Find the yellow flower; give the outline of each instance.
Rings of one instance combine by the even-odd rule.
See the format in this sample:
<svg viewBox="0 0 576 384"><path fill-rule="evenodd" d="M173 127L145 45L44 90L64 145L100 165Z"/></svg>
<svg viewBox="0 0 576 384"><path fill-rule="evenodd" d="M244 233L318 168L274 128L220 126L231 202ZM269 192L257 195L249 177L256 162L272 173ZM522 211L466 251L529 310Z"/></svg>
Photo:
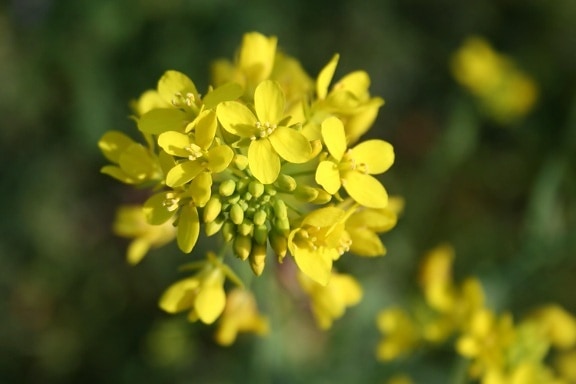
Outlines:
<svg viewBox="0 0 576 384"><path fill-rule="evenodd" d="M379 181L371 175L381 174L390 168L394 161L394 154L392 146L383 140L368 140L357 145L353 148L347 150L347 146L343 124L337 117L330 117L323 122L321 131L323 140L332 158L319 163L316 173L316 180L329 194L336 194L342 185L351 198L363 206L371 208L385 208L388 203L388 195L385 189Z"/></svg>
<svg viewBox="0 0 576 384"><path fill-rule="evenodd" d="M204 171L212 173L220 173L226 169L234 157L234 151L229 147L225 145L219 145L215 143L214 137L216 130L216 115L214 110L206 110L197 121L194 138L188 134L172 131L165 132L159 135L158 140L158 144L164 151L173 156L178 157L187 158L187 160L177 163L166 175L166 184L171 187L178 187L189 182Z"/></svg>
<svg viewBox="0 0 576 384"><path fill-rule="evenodd" d="M352 276L344 274L332 273L327 285L322 285L311 279L302 273L298 273L298 280L301 286L311 299L312 311L319 327L323 329L327 329L331 327L333 320L340 318L344 314L346 307L358 304L362 297L362 288Z"/></svg>
<svg viewBox="0 0 576 384"><path fill-rule="evenodd" d="M250 171L263 184L273 183L277 178L280 172L281 163L280 158L292 163L303 163L311 159L312 149L310 144L304 135L295 129L284 126L286 119L284 115L285 100L283 92L277 83L270 80L266 80L257 86L254 96L255 115L247 106L239 102L233 101L224 102L218 105L217 110L218 119L226 131L238 136L251 140L248 150L248 158Z"/></svg>
<svg viewBox="0 0 576 384"><path fill-rule="evenodd" d="M386 254L386 249L377 233L387 232L395 226L397 221L397 215L402 206L401 198L389 199L389 205L385 208L378 209L366 208L361 208L355 211L346 222L346 230L350 235L352 242L350 251L360 256L374 257Z"/></svg>
<svg viewBox="0 0 576 384"><path fill-rule="evenodd" d="M456 348L459 354L465 357L472 359L472 364L470 368L470 373L472 377L479 377L491 370L501 370L505 367L506 361L506 354L508 349L514 340L515 332L511 316L506 314L498 318L488 309L481 309L475 313L467 327L465 332L460 336L456 343Z"/></svg>
<svg viewBox="0 0 576 384"><path fill-rule="evenodd" d="M324 116L327 114L339 117L344 123L346 138L349 143L355 143L372 125L377 116L379 108L384 104L384 100L378 97L371 98L368 90L370 83L370 79L367 73L363 71L355 71L346 75L335 84L329 92L328 88L332 79L339 59L339 55L335 55L332 59L321 71L318 76L316 83L316 90L318 101L313 107L314 113Z"/></svg>
<svg viewBox="0 0 576 384"><path fill-rule="evenodd" d="M378 314L377 321L377 327L384 336L378 345L377 350L377 358L382 361L391 361L409 353L416 347L420 339L418 328L411 317L403 310L399 308L391 308L382 311Z"/></svg>
<svg viewBox="0 0 576 384"><path fill-rule="evenodd" d="M228 294L224 311L220 319L218 329L215 335L216 341L221 345L227 346L233 344L239 332L253 332L260 335L268 333L269 326L267 319L259 314L256 305L254 297L250 292L240 288L236 288Z"/></svg>
<svg viewBox="0 0 576 384"><path fill-rule="evenodd" d="M561 307L557 305L547 305L537 310L531 317L532 320L537 322L551 344L560 349L568 349L574 347L576 344L576 319L571 314Z"/></svg>
<svg viewBox="0 0 576 384"><path fill-rule="evenodd" d="M488 42L478 37L469 37L454 55L451 62L452 72L457 81L475 95L493 118L503 123L509 123L527 114L532 108L536 101L537 95L537 88L533 80L523 73L507 58L494 51Z"/></svg>
<svg viewBox="0 0 576 384"><path fill-rule="evenodd" d="M225 307L226 295L223 286L226 275L223 267L214 254L209 253L207 261L203 262L200 270L196 275L179 281L170 286L164 293L159 302L159 306L165 311L169 313L178 313L189 309L188 320L195 321L199 319L206 324L211 324L221 315Z"/></svg>
<svg viewBox="0 0 576 384"><path fill-rule="evenodd" d="M122 133L117 131L109 131L98 141L98 146L106 158L116 165L107 165L101 168L101 172L127 184L140 184L152 181L158 181L163 178L163 174L158 162L157 158L151 151Z"/></svg>
<svg viewBox="0 0 576 384"><path fill-rule="evenodd" d="M347 213L343 210L335 207L326 207L311 212L303 219L301 225L290 232L288 239L288 247L296 262L299 269L311 279L324 286L328 284L333 261L349 249L350 239L345 229L345 222Z"/></svg>
<svg viewBox="0 0 576 384"><path fill-rule="evenodd" d="M172 241L176 236L176 230L172 222L168 221L161 225L152 225L147 222L142 206L121 206L117 211L114 223L114 232L120 236L134 239L130 244L127 250L127 259L130 264L134 265L140 262L145 255L150 249L162 246Z"/></svg>

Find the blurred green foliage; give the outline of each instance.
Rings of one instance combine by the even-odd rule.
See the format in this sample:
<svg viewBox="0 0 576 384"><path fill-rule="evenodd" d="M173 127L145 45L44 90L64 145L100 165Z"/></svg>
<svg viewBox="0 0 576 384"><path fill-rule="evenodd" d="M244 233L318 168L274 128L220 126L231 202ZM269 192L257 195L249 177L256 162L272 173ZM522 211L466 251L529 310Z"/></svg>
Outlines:
<svg viewBox="0 0 576 384"><path fill-rule="evenodd" d="M451 242L457 251L456 274L480 276L493 306L521 315L540 303L557 302L574 313L576 309L574 274L576 269L576 12L574 1L466 1L297 1L293 2L212 0L85 0L14 0L0 4L0 156L3 166L0 182L1 209L0 222L0 314L0 383L130 383L134 382L209 383L258 382L288 383L383 382L401 367L377 363L373 353L379 337L374 318L380 308L409 301L415 290L417 262L423 252L443 241ZM407 208L397 227L384 237L389 251L384 259L355 260L349 266L363 283L366 297L327 333L317 331L303 304L272 287L262 310L271 314L273 333L266 339L245 336L229 349L216 346L211 340L213 329L162 313L155 305L160 294L173 279L177 266L187 259L173 246L152 253L141 265L131 269L124 260L125 241L113 237L110 229L116 204L140 201L142 196L98 173L105 162L95 143L106 130L117 129L134 134L128 102L150 87L167 68L186 72L202 90L208 86L209 62L220 57L231 57L244 32L253 30L278 36L280 45L314 76L336 51L342 54L337 76L355 69L365 69L372 77L372 93L387 99L371 134L392 142L398 160L385 179L390 193L404 196ZM482 35L532 77L540 88L538 105L526 118L510 126L501 126L484 116L471 97L451 77L448 63L452 54L469 34ZM413 370L416 382L445 383L454 364L450 351L443 351L423 360L406 361L403 369Z"/></svg>

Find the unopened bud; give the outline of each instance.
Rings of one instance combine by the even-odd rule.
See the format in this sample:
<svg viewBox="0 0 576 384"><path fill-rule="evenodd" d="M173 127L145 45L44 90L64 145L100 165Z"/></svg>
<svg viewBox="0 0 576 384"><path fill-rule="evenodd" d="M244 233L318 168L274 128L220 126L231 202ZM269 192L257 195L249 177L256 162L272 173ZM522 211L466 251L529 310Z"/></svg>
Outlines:
<svg viewBox="0 0 576 384"><path fill-rule="evenodd" d="M331 201L332 197L332 195L322 189L317 189L318 193L318 195L312 202L312 203L317 204L325 204Z"/></svg>
<svg viewBox="0 0 576 384"><path fill-rule="evenodd" d="M273 202L273 207L274 213L277 218L287 218L288 214L286 205L283 200L277 199Z"/></svg>
<svg viewBox="0 0 576 384"><path fill-rule="evenodd" d="M284 174L280 174L276 180L276 184L281 191L291 192L295 190L297 186L297 184L296 180L292 177L288 175Z"/></svg>
<svg viewBox="0 0 576 384"><path fill-rule="evenodd" d="M253 238L258 244L266 244L266 243L268 236L268 229L266 225L258 225L254 227Z"/></svg>
<svg viewBox="0 0 576 384"><path fill-rule="evenodd" d="M249 163L247 156L238 154L234 157L234 159L233 161L236 168L242 171L246 169Z"/></svg>
<svg viewBox="0 0 576 384"><path fill-rule="evenodd" d="M318 197L319 193L318 189L316 188L311 187L307 186L300 186L296 189L295 194L297 198L306 202L312 202Z"/></svg>
<svg viewBox="0 0 576 384"><path fill-rule="evenodd" d="M250 254L252 246L252 242L250 237L242 235L237 235L234 241L233 247L235 255L242 260L246 260Z"/></svg>
<svg viewBox="0 0 576 384"><path fill-rule="evenodd" d="M205 206L203 210L203 219L205 223L213 222L220 213L222 209L222 204L220 200L217 196L212 196Z"/></svg>
<svg viewBox="0 0 576 384"><path fill-rule="evenodd" d="M219 216L221 217L218 217L214 220L205 224L205 232L208 237L213 235L217 233L222 228L225 221L223 217Z"/></svg>
<svg viewBox="0 0 576 384"><path fill-rule="evenodd" d="M276 218L274 225L275 229L279 232L286 235L290 232L290 224L288 218Z"/></svg>
<svg viewBox="0 0 576 384"><path fill-rule="evenodd" d="M243 222L244 218L244 212L240 206L239 204L233 204L231 208L229 213L230 217L230 219L234 224L239 225Z"/></svg>
<svg viewBox="0 0 576 384"><path fill-rule="evenodd" d="M231 222L226 220L222 228L222 230L223 238L225 242L230 242L236 235L236 230L235 225Z"/></svg>
<svg viewBox="0 0 576 384"><path fill-rule="evenodd" d="M251 252L249 256L249 260L250 264L252 270L256 276L260 276L264 269L267 250L267 246L254 243L252 246Z"/></svg>
<svg viewBox="0 0 576 384"><path fill-rule="evenodd" d="M287 253L288 248L287 243L287 237L282 234L273 230L269 232L269 239L271 246L273 250L277 256L279 262L282 262Z"/></svg>
<svg viewBox="0 0 576 384"><path fill-rule="evenodd" d="M237 229L238 233L244 236L251 236L253 232L254 226L254 224L247 219L243 219L245 220L239 225Z"/></svg>
<svg viewBox="0 0 576 384"><path fill-rule="evenodd" d="M263 210L259 210L257 211L256 211L253 217L253 220L256 225L263 225L265 222L267 218L267 215L265 211Z"/></svg>
<svg viewBox="0 0 576 384"><path fill-rule="evenodd" d="M232 196L232 195L235 191L236 187L236 183L234 180L228 179L222 182L219 187L219 194L226 197Z"/></svg>
<svg viewBox="0 0 576 384"><path fill-rule="evenodd" d="M261 196L264 192L265 189L263 184L258 181L254 180L250 182L248 186L248 190L253 197L257 198Z"/></svg>

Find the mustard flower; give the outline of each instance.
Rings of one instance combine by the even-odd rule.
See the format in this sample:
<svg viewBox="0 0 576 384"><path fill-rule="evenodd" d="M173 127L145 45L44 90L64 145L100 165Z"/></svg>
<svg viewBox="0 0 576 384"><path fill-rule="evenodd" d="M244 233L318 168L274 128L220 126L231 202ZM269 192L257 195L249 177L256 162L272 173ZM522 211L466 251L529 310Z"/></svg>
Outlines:
<svg viewBox="0 0 576 384"><path fill-rule="evenodd" d="M281 163L280 158L292 163L303 163L311 159L312 149L310 144L304 135L294 128L284 126L286 119L284 115L285 100L283 92L277 83L273 81L267 80L259 84L254 95L254 105L256 114L243 104L234 101L224 102L218 105L217 110L218 118L224 129L233 134L251 140L248 150L249 167L254 177L264 184L274 183L280 172Z"/></svg>
<svg viewBox="0 0 576 384"><path fill-rule="evenodd" d="M373 208L385 208L388 203L388 195L384 187L373 175L381 174L390 168L394 161L394 154L392 146L383 140L368 140L357 145L353 148L347 150L344 128L342 123L337 117L331 117L322 122L322 138L332 158L320 162L316 171L316 180L329 194L336 194L342 185L353 200L366 207Z"/></svg>
<svg viewBox="0 0 576 384"><path fill-rule="evenodd" d="M139 263L150 249L162 246L172 241L176 235L176 230L172 222L167 221L161 225L152 225L147 222L145 215L141 206L121 206L117 211L114 223L114 232L120 236L134 239L127 248L127 260L130 264L134 265Z"/></svg>
<svg viewBox="0 0 576 384"><path fill-rule="evenodd" d="M409 353L417 346L420 339L420 335L417 325L409 314L401 308L390 308L379 312L377 319L377 326L379 330L385 336L378 345L376 354L378 359L382 361L388 361L396 359Z"/></svg>
<svg viewBox="0 0 576 384"><path fill-rule="evenodd" d="M322 285L313 280L302 273L297 274L300 285L311 298L311 308L319 328L326 329L330 328L334 320L343 316L346 307L358 304L362 297L362 289L358 282L350 275L336 273L332 272L327 285Z"/></svg>
<svg viewBox="0 0 576 384"><path fill-rule="evenodd" d="M213 253L208 253L208 259L200 264L200 269L198 273L188 278L183 279L171 285L164 293L160 299L159 304L164 311L171 313L176 313L189 310L188 318L191 322L199 319L206 324L211 324L221 315L225 307L226 297L223 285L226 278L226 272L223 266L217 259Z"/></svg>
<svg viewBox="0 0 576 384"><path fill-rule="evenodd" d="M233 344L239 332L253 332L260 335L268 334L269 326L267 319L258 313L255 298L249 291L239 288L235 288L228 294L224 311L219 321L219 325L215 335L216 341L221 345L227 346Z"/></svg>
<svg viewBox="0 0 576 384"><path fill-rule="evenodd" d="M295 260L298 267L303 273L314 281L324 286L328 284L331 273L333 261L338 259L350 246L350 238L345 229L345 223L347 212L336 207L326 207L310 212L302 221L300 226L291 231L288 237L288 247Z"/></svg>

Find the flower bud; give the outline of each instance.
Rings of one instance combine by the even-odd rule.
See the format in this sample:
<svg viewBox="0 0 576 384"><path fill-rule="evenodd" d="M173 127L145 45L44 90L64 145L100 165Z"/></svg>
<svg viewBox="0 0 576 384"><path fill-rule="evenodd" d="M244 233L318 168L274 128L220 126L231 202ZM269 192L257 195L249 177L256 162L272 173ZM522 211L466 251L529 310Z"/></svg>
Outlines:
<svg viewBox="0 0 576 384"><path fill-rule="evenodd" d="M243 222L244 218L244 212L240 206L239 204L233 204L231 208L229 213L230 217L230 219L234 224L239 225Z"/></svg>
<svg viewBox="0 0 576 384"><path fill-rule="evenodd" d="M297 184L296 180L292 177L288 175L284 174L281 173L276 181L276 184L280 190L287 192L291 192L295 190L297 186Z"/></svg>
<svg viewBox="0 0 576 384"><path fill-rule="evenodd" d="M283 219L288 217L287 209L286 205L283 200L277 199L273 202L273 209L276 217L280 219Z"/></svg>
<svg viewBox="0 0 576 384"><path fill-rule="evenodd" d="M234 157L233 161L235 166L235 167L241 171L245 170L248 166L249 162L247 156L238 154Z"/></svg>
<svg viewBox="0 0 576 384"><path fill-rule="evenodd" d="M252 270L256 276L260 276L264 269L267 250L267 246L258 244L253 242L251 252L249 256L249 260Z"/></svg>
<svg viewBox="0 0 576 384"><path fill-rule="evenodd" d="M312 202L312 203L317 204L325 204L331 201L332 197L333 196L324 190L318 188L317 191L318 191L318 195Z"/></svg>
<svg viewBox="0 0 576 384"><path fill-rule="evenodd" d="M263 210L257 210L254 215L253 220L256 225L263 225L265 222L267 218L267 215L265 211Z"/></svg>
<svg viewBox="0 0 576 384"><path fill-rule="evenodd" d="M208 237L213 235L217 233L223 226L225 222L224 218L220 216L221 217L218 217L214 220L205 224L205 232Z"/></svg>
<svg viewBox="0 0 576 384"><path fill-rule="evenodd" d="M257 198L261 196L264 192L265 189L263 184L258 181L254 180L250 182L248 186L248 190L253 197Z"/></svg>
<svg viewBox="0 0 576 384"><path fill-rule="evenodd" d="M219 187L219 195L227 197L232 196L232 195L235 191L236 187L236 183L234 180L228 179L222 182Z"/></svg>
<svg viewBox="0 0 576 384"><path fill-rule="evenodd" d="M306 202L312 202L318 197L319 193L318 189L316 188L311 187L307 186L300 186L296 189L295 194L295 196L300 200L302 200Z"/></svg>
<svg viewBox="0 0 576 384"><path fill-rule="evenodd" d="M250 254L252 246L252 242L250 237L242 235L237 235L234 241L233 247L235 255L242 260L246 260Z"/></svg>
<svg viewBox="0 0 576 384"><path fill-rule="evenodd" d="M268 229L266 225L257 225L254 227L253 238L258 244L266 244L266 243L268 236Z"/></svg>
<svg viewBox="0 0 576 384"><path fill-rule="evenodd" d="M236 229L234 224L230 221L225 221L224 226L223 224L222 230L223 238L225 242L230 242L236 235Z"/></svg>
<svg viewBox="0 0 576 384"><path fill-rule="evenodd" d="M253 233L254 225L251 221L247 219L243 219L245 220L239 225L238 226L238 233L244 236L249 236Z"/></svg>
<svg viewBox="0 0 576 384"><path fill-rule="evenodd" d="M213 222L220 213L222 209L222 204L220 200L217 196L212 196L205 206L203 210L203 219L205 223Z"/></svg>
<svg viewBox="0 0 576 384"><path fill-rule="evenodd" d="M282 234L276 231L272 230L269 233L269 239L271 246L273 250L277 256L279 262L282 262L287 253L288 248L287 243L287 237Z"/></svg>
<svg viewBox="0 0 576 384"><path fill-rule="evenodd" d="M287 236L290 231L290 224L288 219L286 218L276 218L275 222L274 223L274 227L278 232L286 235Z"/></svg>

